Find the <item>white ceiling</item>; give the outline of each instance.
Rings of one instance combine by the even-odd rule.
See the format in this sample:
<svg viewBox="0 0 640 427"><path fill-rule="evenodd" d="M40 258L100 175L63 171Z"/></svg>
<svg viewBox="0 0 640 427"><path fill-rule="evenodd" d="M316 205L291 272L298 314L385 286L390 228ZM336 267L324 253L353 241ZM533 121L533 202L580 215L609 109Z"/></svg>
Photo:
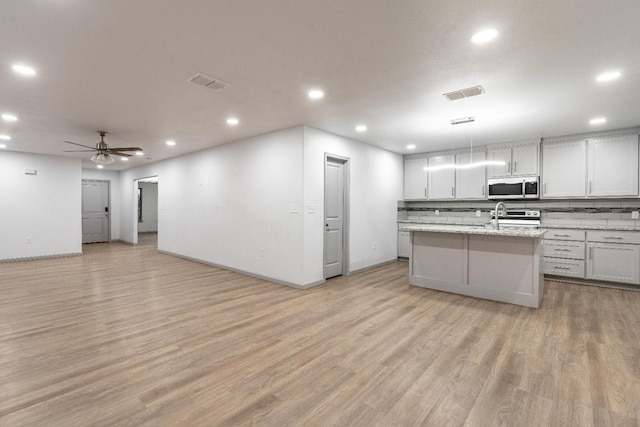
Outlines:
<svg viewBox="0 0 640 427"><path fill-rule="evenodd" d="M305 124L406 154L406 144L417 144L416 152L449 149L453 145L481 144L640 126L640 2L636 0L439 1L407 0L4 0L0 1L0 111L18 115L18 123L0 122L0 133L12 135L7 150L64 155L63 150L74 149L62 140L94 146L99 140L96 130L109 130L106 142L113 146L139 146L154 161L288 127ZM198 71L229 81L232 86L217 93L186 81ZM442 93L482 84L487 94L453 102L445 100ZM486 27L497 27L501 32L495 42L478 47L469 41L472 34ZM596 74L613 69L621 70L622 78L607 84L596 83ZM10 68L17 62L35 67L38 76L27 78L17 75ZM117 162L108 169L123 169L151 161L134 156L128 163ZM452 127L449 119L475 115L476 123ZM311 88L322 88L327 96L314 102L306 96ZM598 115L609 120L597 128L587 122ZM225 123L229 116L238 116L241 124L232 128ZM369 127L366 133L357 133L354 127L361 122ZM178 142L174 148L164 145L169 138Z"/></svg>

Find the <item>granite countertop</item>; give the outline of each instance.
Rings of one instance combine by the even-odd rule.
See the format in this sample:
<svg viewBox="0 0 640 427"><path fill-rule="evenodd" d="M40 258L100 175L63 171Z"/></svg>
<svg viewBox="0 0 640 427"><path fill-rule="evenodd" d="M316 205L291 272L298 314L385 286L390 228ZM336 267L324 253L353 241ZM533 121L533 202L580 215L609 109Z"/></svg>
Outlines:
<svg viewBox="0 0 640 427"><path fill-rule="evenodd" d="M442 224L426 224L413 224L400 227L400 231L419 231L445 233L463 234L486 235L510 237L515 237L542 238L546 230L525 228L506 228L497 230L483 225L475 225L467 223L462 225Z"/></svg>
<svg viewBox="0 0 640 427"><path fill-rule="evenodd" d="M565 229L588 230L626 231L640 231L640 227L634 226L621 226L599 225L562 224L548 224L542 223L539 228L542 229ZM474 227L483 227L487 223L459 222L431 222L415 220L399 220L398 223L403 224L430 225L451 226L455 226L459 227L463 226L471 228Z"/></svg>

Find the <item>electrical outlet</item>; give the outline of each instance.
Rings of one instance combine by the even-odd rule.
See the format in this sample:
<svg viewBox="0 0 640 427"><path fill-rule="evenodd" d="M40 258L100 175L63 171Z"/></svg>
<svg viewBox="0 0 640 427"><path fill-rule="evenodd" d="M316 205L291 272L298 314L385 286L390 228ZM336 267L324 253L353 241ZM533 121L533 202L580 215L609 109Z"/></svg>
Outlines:
<svg viewBox="0 0 640 427"><path fill-rule="evenodd" d="M476 217L481 217L481 210L477 210L475 211Z"/></svg>
<svg viewBox="0 0 640 427"><path fill-rule="evenodd" d="M435 210L435 215L438 216L440 215L440 211L439 210Z"/></svg>
<svg viewBox="0 0 640 427"><path fill-rule="evenodd" d="M639 211L632 211L632 219L638 219L640 218Z"/></svg>

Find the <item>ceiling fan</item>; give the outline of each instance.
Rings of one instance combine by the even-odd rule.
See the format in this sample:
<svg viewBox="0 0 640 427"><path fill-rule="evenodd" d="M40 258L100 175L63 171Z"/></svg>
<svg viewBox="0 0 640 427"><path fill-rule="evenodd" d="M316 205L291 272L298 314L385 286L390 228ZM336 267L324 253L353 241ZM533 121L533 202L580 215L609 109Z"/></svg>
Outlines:
<svg viewBox="0 0 640 427"><path fill-rule="evenodd" d="M101 138L100 142L96 144L95 148L89 146L68 141L63 141L63 142L87 148L90 150L68 150L63 152L94 152L94 155L89 159L97 164L110 164L115 161L111 155L115 155L125 157L130 157L131 155L122 151L134 151L139 152L144 151L138 147L123 147L111 148L104 142L104 138L107 133L106 131L98 131Z"/></svg>

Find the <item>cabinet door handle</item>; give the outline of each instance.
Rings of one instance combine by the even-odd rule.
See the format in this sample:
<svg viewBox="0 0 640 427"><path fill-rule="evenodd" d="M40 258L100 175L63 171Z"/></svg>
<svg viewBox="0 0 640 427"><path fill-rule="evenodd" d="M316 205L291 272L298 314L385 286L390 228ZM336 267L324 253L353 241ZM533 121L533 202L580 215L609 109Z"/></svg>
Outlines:
<svg viewBox="0 0 640 427"><path fill-rule="evenodd" d="M554 265L554 269L566 270L570 270L570 268L569 267L555 266Z"/></svg>
<svg viewBox="0 0 640 427"><path fill-rule="evenodd" d="M508 168L507 172L510 173L511 173L511 163L509 160L508 164Z"/></svg>
<svg viewBox="0 0 640 427"><path fill-rule="evenodd" d="M427 195L427 189L425 186L424 191L424 196L426 199Z"/></svg>
<svg viewBox="0 0 640 427"><path fill-rule="evenodd" d="M570 249L558 248L554 248L554 251L568 252L572 251Z"/></svg>
<svg viewBox="0 0 640 427"><path fill-rule="evenodd" d="M554 234L555 237L570 237L570 235L566 234Z"/></svg>
<svg viewBox="0 0 640 427"><path fill-rule="evenodd" d="M593 259L593 247L590 247L589 250L589 259Z"/></svg>
<svg viewBox="0 0 640 427"><path fill-rule="evenodd" d="M624 237L612 236L605 236L602 238L607 239L622 240L623 238Z"/></svg>
<svg viewBox="0 0 640 427"><path fill-rule="evenodd" d="M485 196L485 186L483 183L482 188L482 196Z"/></svg>
<svg viewBox="0 0 640 427"><path fill-rule="evenodd" d="M547 192L547 185L546 181L543 185L543 194L546 194Z"/></svg>
<svg viewBox="0 0 640 427"><path fill-rule="evenodd" d="M517 172L517 161L514 161L513 164L514 164L514 168L513 169L514 173Z"/></svg>
<svg viewBox="0 0 640 427"><path fill-rule="evenodd" d="M588 190L590 196L592 192L592 182L590 179L589 184L589 188Z"/></svg>
<svg viewBox="0 0 640 427"><path fill-rule="evenodd" d="M455 197L455 188L453 185L451 188L451 193L452 197Z"/></svg>

